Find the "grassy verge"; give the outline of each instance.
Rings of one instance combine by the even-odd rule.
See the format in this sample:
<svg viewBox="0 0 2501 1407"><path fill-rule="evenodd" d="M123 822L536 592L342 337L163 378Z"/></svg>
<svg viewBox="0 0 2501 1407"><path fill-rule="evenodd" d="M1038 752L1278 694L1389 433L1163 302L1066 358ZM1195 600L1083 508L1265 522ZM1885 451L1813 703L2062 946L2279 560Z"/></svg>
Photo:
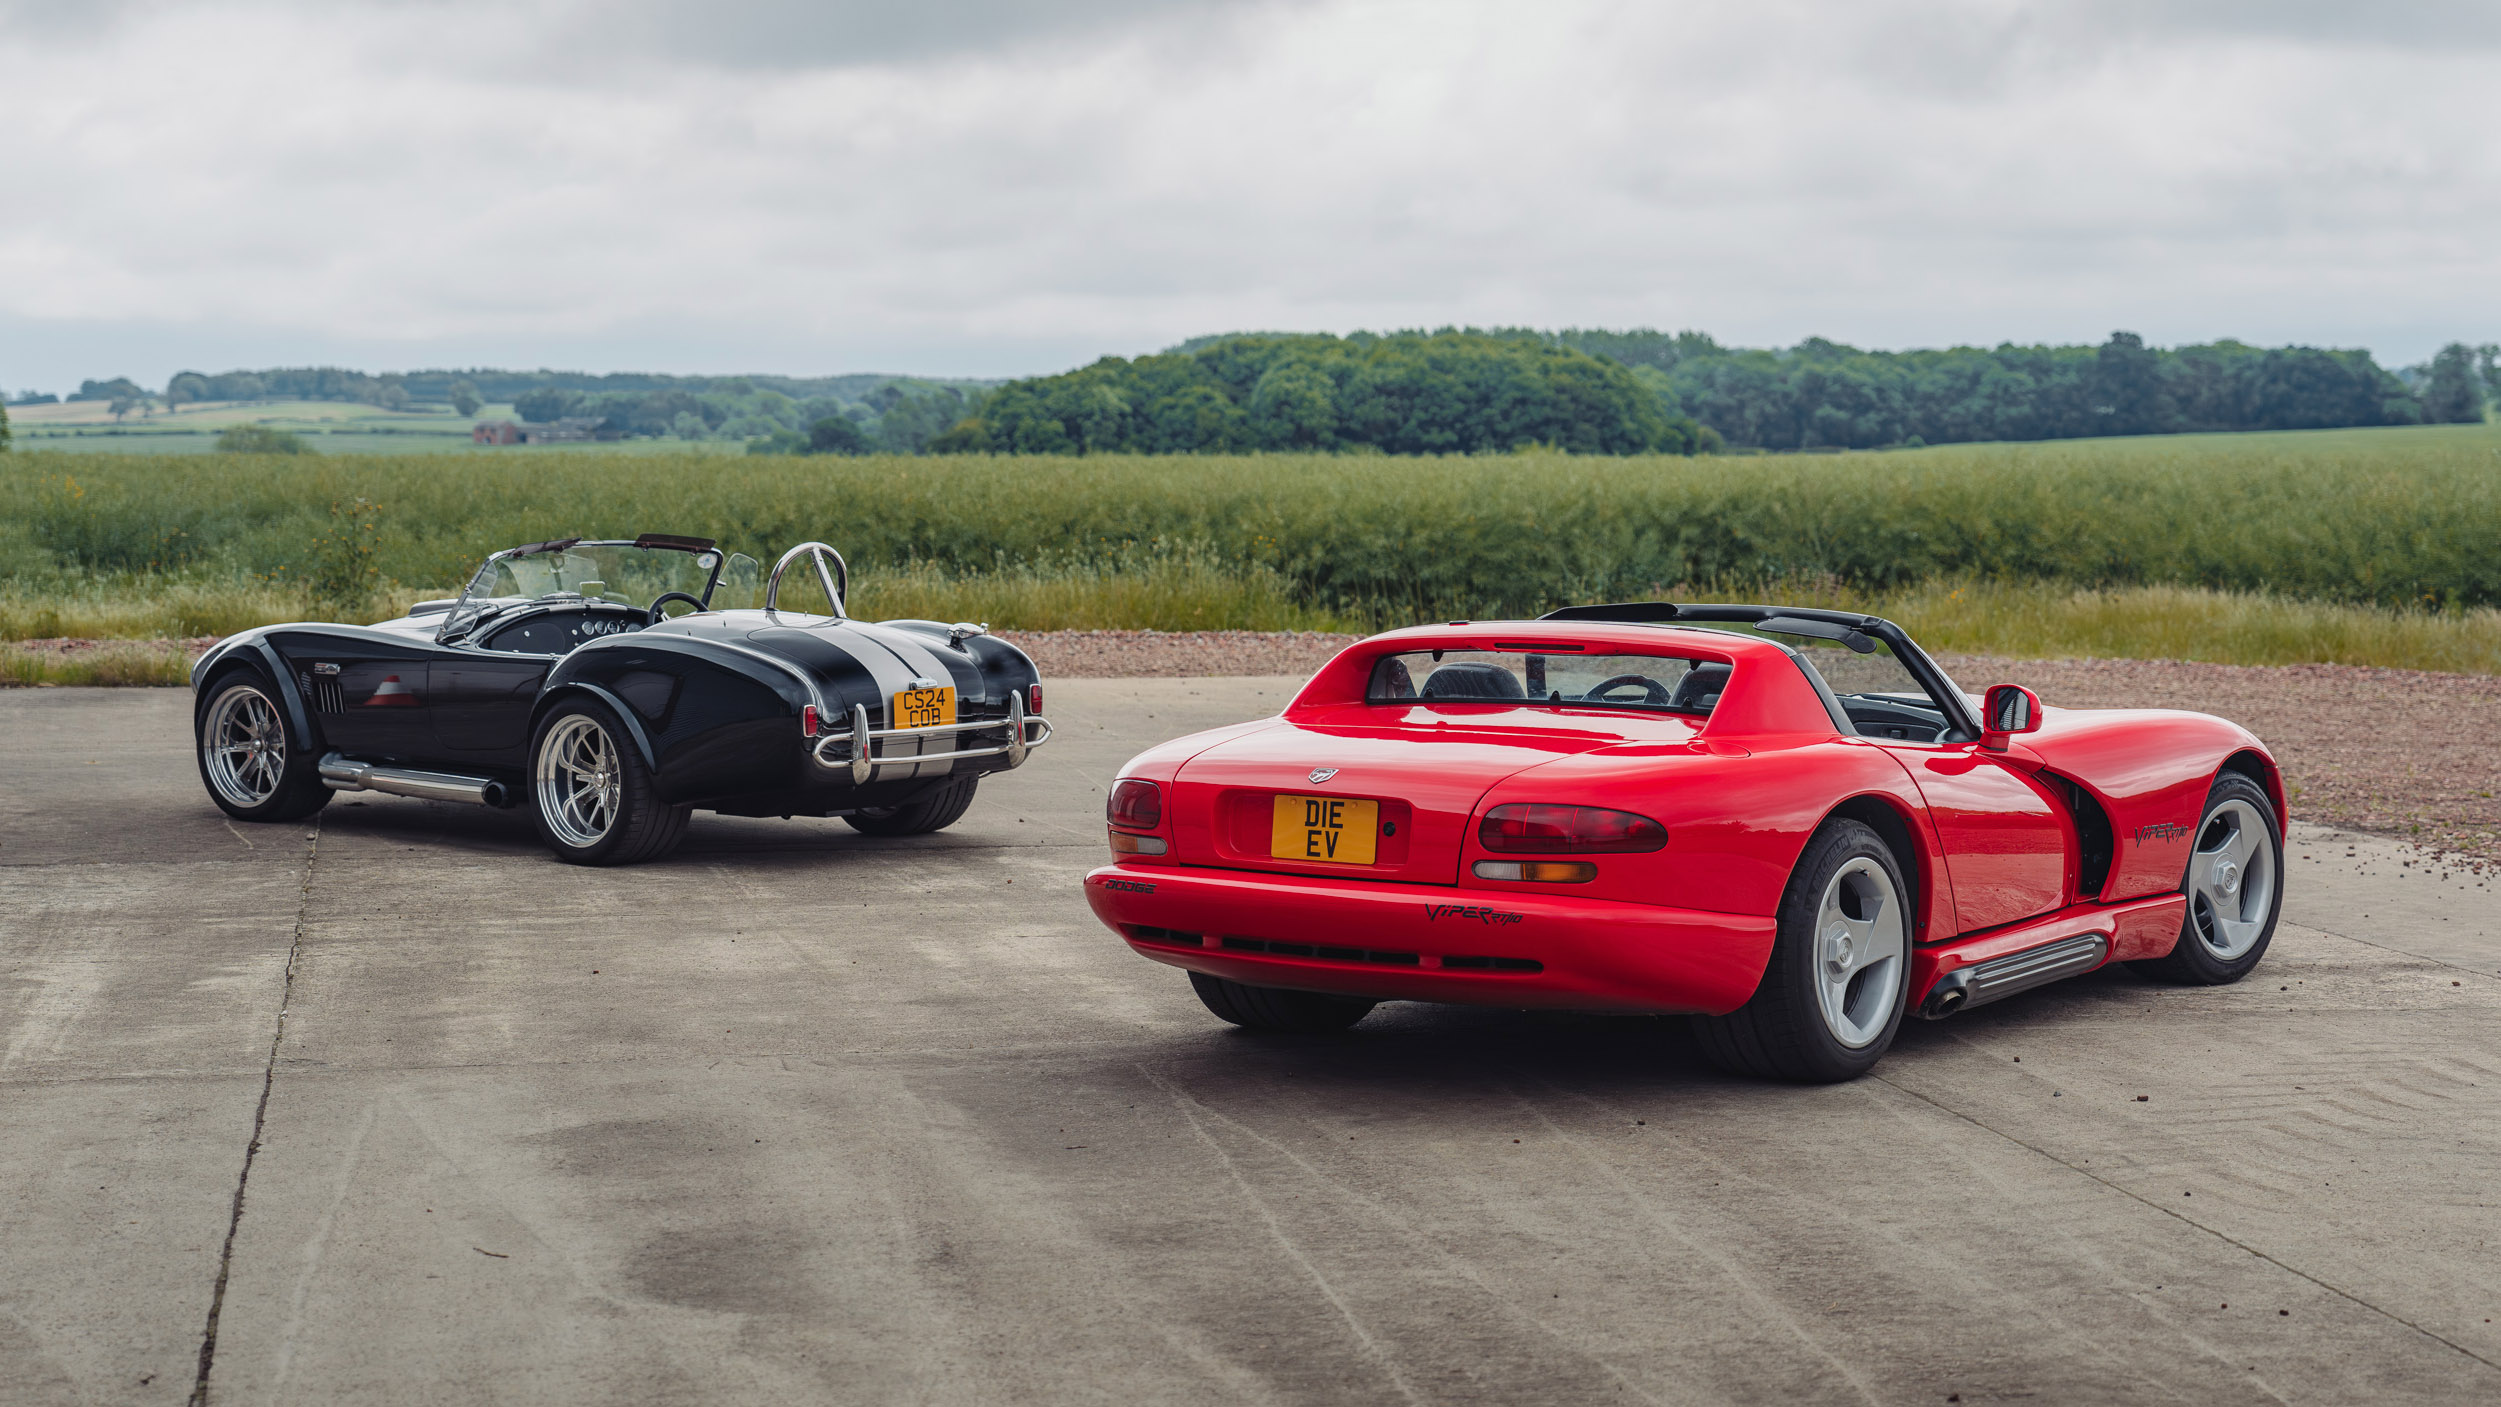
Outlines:
<svg viewBox="0 0 2501 1407"><path fill-rule="evenodd" d="M1021 630L1132 629L1360 630L1363 622L1295 600L1291 584L1271 568L1224 565L1200 554L1173 553L1121 569L1075 564L1012 566L983 573L954 573L926 563L854 575L850 612L868 619L917 618L979 621ZM226 635L259 625L306 620L374 621L402 614L415 602L455 594L457 587L389 587L354 605L342 605L306 588L263 581L135 575L99 581L0 581L0 642L66 638L140 640ZM805 577L795 577L796 589L784 599L802 609L822 609L822 598Z"/></svg>
<svg viewBox="0 0 2501 1407"><path fill-rule="evenodd" d="M68 649L0 643L0 686L177 686L186 684L195 652L182 641L119 641Z"/></svg>
<svg viewBox="0 0 2501 1407"><path fill-rule="evenodd" d="M1876 594L1802 588L1780 592L1776 598L1788 604L1824 604L1867 611L1898 621L1930 650L2027 658L2122 658L2191 660L2244 665L2323 663L2464 673L2501 673L2501 611L2485 608L2437 612L2306 601L2261 594L2163 586L2080 591L2044 583L1939 583Z"/></svg>
<svg viewBox="0 0 2501 1407"><path fill-rule="evenodd" d="M2050 583L1935 582L1891 591L1859 591L1824 580L1672 591L1671 599L1745 599L1862 610L1896 619L1933 650L2024 658L2162 658L2249 665L2322 663L2501 675L2501 611L2483 608L2432 612L2180 587L2140 587L2080 591ZM1210 563L1184 561L1126 575L1075 568L1023 568L960 577L926 565L858 580L853 610L862 617L976 620L1010 632L1082 629L1363 631L1408 621L1351 619L1300 604L1274 572L1227 572ZM0 643L0 683L180 683L182 654L165 636L217 636L254 625L297 619L381 619L434 592L402 591L361 611L339 612L273 587L191 584L164 600L94 586L73 602L38 603L0 595L0 639L16 641L57 636L119 637L119 643L94 651Z"/></svg>

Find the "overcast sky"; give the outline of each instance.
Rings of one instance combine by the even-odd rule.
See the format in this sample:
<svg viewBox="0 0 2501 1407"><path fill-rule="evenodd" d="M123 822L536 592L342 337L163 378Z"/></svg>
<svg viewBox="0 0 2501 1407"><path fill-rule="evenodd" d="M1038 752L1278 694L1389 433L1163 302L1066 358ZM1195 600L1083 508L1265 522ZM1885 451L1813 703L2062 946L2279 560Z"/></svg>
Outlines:
<svg viewBox="0 0 2501 1407"><path fill-rule="evenodd" d="M322 0L0 0L0 386L68 390L80 378L299 363L997 375L1047 371L1216 331L1505 324L1699 328L1741 345L1785 345L1815 334L1875 347L2098 339L2122 327L2164 344L2218 338L2370 347L2390 364L2420 360L2445 340L2501 341L2501 7L2490 0L1705 0L1374 3L1370 0L622 0Z"/></svg>

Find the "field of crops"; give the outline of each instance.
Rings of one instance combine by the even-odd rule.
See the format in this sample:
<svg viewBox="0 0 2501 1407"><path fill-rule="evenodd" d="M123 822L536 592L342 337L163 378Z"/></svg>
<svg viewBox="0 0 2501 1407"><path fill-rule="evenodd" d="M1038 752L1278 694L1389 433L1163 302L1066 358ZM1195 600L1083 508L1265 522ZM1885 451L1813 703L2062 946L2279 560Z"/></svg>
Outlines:
<svg viewBox="0 0 2501 1407"><path fill-rule="evenodd" d="M18 451L0 461L0 637L199 635L327 610L380 612L394 600L451 590L489 549L544 537L701 533L762 558L807 537L836 543L853 561L860 612L986 619L1008 627L1320 628L1533 613L1568 601L1762 593L1882 606L1960 648L2395 664L2501 670L2501 431L2476 426L1962 446L1877 454L1699 458L1297 456L798 458L583 452L558 456L97 456Z"/></svg>
<svg viewBox="0 0 2501 1407"><path fill-rule="evenodd" d="M476 418L456 416L446 407L423 406L400 410L344 401L205 402L115 418L102 400L10 408L11 428L19 450L82 454L191 455L215 451L219 432L236 425L263 425L299 436L311 452L333 455L366 454L475 453L509 458L589 452L605 454L741 454L744 443L641 440L608 443L484 447L472 442L474 419L514 419L517 413L511 405L485 405Z"/></svg>

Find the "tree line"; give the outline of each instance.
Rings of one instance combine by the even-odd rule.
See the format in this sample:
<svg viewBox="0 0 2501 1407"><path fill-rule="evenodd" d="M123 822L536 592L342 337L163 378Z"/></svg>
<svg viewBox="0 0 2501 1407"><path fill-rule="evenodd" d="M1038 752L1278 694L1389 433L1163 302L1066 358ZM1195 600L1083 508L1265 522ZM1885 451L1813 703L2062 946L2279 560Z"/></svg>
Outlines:
<svg viewBox="0 0 2501 1407"><path fill-rule="evenodd" d="M981 388L889 377L855 400L822 393L801 398L760 383L767 378L741 378L720 389L596 390L543 387L513 397L514 411L525 421L585 420L598 425L602 432L641 437L745 441L752 452L920 453L977 405Z"/></svg>
<svg viewBox="0 0 2501 1407"><path fill-rule="evenodd" d="M1581 452L1864 449L1984 440L2033 440L2211 431L2283 430L2482 420L2487 400L2501 394L2494 349L2453 345L2403 378L2380 367L2366 351L2260 347L2229 341L2161 350L2124 331L2098 346L2022 346L1876 353L1817 338L1783 350L1725 348L1704 333L1503 328L1378 336L1252 335L1213 338L1133 361L1110 357L1068 373L1009 382L932 448L1046 453L1370 449L1394 453L1473 452L1542 443Z"/></svg>
<svg viewBox="0 0 2501 1407"><path fill-rule="evenodd" d="M160 397L166 403L300 399L360 402L394 409L439 404L465 415L505 402L525 421L587 420L609 435L740 441L757 453L1228 453L1259 450L1477 454L1536 444L1595 454L1866 449L1960 442L2480 421L2501 394L2501 346L2451 343L2425 364L2387 371L2367 351L2213 343L2159 349L2124 331L2097 345L2005 345L1897 352L1869 351L1815 337L1785 350L1733 348L1697 331L1450 329L1382 334L1235 334L1194 339L1166 352L1001 383L872 375L813 378L465 369L372 374L332 366L176 374ZM107 400L117 416L161 399L126 378L85 381L71 400Z"/></svg>
<svg viewBox="0 0 2501 1407"><path fill-rule="evenodd" d="M1112 356L1065 374L1009 382L931 445L934 451L1043 453L1373 450L1401 454L1501 451L1525 444L1547 444L1582 453L1695 452L1711 447L1711 436L1632 366L1535 337L1446 331L1381 335L1267 334L1222 337L1130 361Z"/></svg>
<svg viewBox="0 0 2501 1407"><path fill-rule="evenodd" d="M2490 356L2455 343L2412 379L2379 367L2367 351L2288 347L2264 349L2231 340L2166 349L2148 347L2136 333L2118 332L2098 346L2002 346L1876 353L1816 338L1781 352L1724 348L1702 333L1569 331L1554 339L1662 372L1681 407L1736 445L1784 450L2218 431L2284 430L2481 420L2486 399L2496 393Z"/></svg>

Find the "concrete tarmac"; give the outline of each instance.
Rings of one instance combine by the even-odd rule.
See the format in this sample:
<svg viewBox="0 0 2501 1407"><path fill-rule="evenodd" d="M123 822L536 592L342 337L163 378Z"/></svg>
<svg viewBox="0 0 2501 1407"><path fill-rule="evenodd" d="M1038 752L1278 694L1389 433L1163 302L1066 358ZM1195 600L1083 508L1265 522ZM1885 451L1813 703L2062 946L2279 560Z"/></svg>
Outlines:
<svg viewBox="0 0 2501 1407"><path fill-rule="evenodd" d="M1873 1078L1826 1089L1749 1084L1708 1070L1676 1021L1392 1005L1343 1038L1252 1038L1206 1015L1177 971L1135 957L1089 916L1078 878L1102 859L1101 792L1120 761L1157 739L1276 709L1296 680L1054 681L1059 737L940 837L872 841L835 822L697 818L675 858L642 868L585 871L549 860L517 816L387 797L345 796L307 824L230 825L204 796L189 753L187 691L0 692L0 1403L438 1403L1435 1403L2452 1402L2501 1400L2501 929L2490 882L2424 865L2388 840L2298 829L2286 918L2267 962L2239 987L2187 991L2104 972L1907 1032Z"/></svg>

